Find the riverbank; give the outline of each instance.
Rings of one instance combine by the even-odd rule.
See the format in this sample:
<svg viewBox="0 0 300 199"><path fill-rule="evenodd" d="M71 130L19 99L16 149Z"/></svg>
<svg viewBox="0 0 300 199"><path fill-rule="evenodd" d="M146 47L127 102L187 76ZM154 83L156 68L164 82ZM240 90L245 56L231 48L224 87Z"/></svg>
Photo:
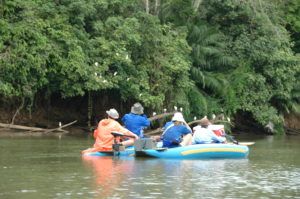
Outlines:
<svg viewBox="0 0 300 199"><path fill-rule="evenodd" d="M103 101L93 104L93 110L92 108L90 119L88 119L86 100L74 98L73 100L68 100L58 99L54 100L50 103L41 103L33 108L29 111L24 108L19 111L12 107L4 105L0 106L0 123L11 124L20 125L37 128L51 129L58 128L60 124L63 125L76 120L77 122L71 126L65 128L70 134L91 133L91 129L96 127L100 119L105 118L105 110L111 107L116 107L120 114L123 115L129 112L130 106L115 102L107 103L103 103ZM240 132L242 131L263 134L271 133L258 125L257 122L250 118L245 118L245 116L237 115L232 118L234 126L231 132ZM300 134L300 115L291 114L284 115L285 120L284 124L285 128L289 134ZM42 136L47 134L40 132L27 132L10 129L9 131L4 130L0 128L0 132L10 132L16 136L23 134L22 136L28 135L33 136ZM155 123L156 125L151 127L153 130L162 126L164 122ZM52 132L48 134L55 134Z"/></svg>

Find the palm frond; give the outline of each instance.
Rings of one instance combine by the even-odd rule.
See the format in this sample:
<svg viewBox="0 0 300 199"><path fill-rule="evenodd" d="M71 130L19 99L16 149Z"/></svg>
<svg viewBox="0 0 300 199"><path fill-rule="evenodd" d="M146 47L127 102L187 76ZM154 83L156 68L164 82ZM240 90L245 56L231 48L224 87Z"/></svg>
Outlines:
<svg viewBox="0 0 300 199"><path fill-rule="evenodd" d="M292 102L290 105L291 108L290 108L293 113L300 114L300 104L295 102Z"/></svg>
<svg viewBox="0 0 300 199"><path fill-rule="evenodd" d="M207 98L202 92L202 91L195 86L191 88L188 93L188 99L190 106L190 111L191 109L190 115L198 117L198 118L202 116L207 115L208 105Z"/></svg>
<svg viewBox="0 0 300 199"><path fill-rule="evenodd" d="M300 101L300 90L297 90L296 89L292 90L292 94L291 92L292 98L299 99Z"/></svg>
<svg viewBox="0 0 300 199"><path fill-rule="evenodd" d="M205 87L205 82L204 78L205 78L203 73L200 68L192 67L191 69L191 73L192 77L195 81L196 83L200 83L204 84Z"/></svg>

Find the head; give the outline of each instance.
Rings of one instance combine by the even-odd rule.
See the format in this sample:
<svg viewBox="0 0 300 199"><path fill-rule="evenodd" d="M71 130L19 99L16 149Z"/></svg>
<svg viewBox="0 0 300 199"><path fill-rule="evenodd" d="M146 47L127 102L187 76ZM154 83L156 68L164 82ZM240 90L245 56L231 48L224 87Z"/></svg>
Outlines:
<svg viewBox="0 0 300 199"><path fill-rule="evenodd" d="M117 109L112 108L107 111L106 112L108 116L109 117L113 119L118 119L119 117L119 115L117 111L115 110Z"/></svg>
<svg viewBox="0 0 300 199"><path fill-rule="evenodd" d="M141 115L145 112L142 111L144 110L143 106L139 103L135 103L131 108L131 113Z"/></svg>
<svg viewBox="0 0 300 199"><path fill-rule="evenodd" d="M211 125L211 122L206 118L204 118L200 120L200 125L205 128L210 125Z"/></svg>
<svg viewBox="0 0 300 199"><path fill-rule="evenodd" d="M184 118L183 117L182 113L178 112L176 112L172 118L172 121L175 121L175 124L181 124L185 122Z"/></svg>

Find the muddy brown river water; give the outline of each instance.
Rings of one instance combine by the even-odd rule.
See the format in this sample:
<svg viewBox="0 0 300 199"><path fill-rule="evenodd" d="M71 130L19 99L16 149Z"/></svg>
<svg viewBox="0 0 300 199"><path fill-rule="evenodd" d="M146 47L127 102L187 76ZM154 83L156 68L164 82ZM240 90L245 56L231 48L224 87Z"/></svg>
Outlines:
<svg viewBox="0 0 300 199"><path fill-rule="evenodd" d="M91 136L33 137L0 137L0 199L64 199L107 198L221 198L300 198L300 136L255 136L246 134L235 138L241 141L255 141L255 145L249 147L250 153L248 159L234 160L174 160L152 159L136 159L132 157L82 157L80 151L91 146L94 141Z"/></svg>

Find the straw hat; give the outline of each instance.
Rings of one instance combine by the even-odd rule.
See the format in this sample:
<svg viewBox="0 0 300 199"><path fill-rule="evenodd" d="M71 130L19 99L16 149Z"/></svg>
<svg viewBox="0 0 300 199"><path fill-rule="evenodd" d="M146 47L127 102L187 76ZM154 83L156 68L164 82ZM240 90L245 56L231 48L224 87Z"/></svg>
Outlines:
<svg viewBox="0 0 300 199"><path fill-rule="evenodd" d="M118 119L119 117L119 115L117 111L113 108L105 112L109 115L107 116L109 116L114 119Z"/></svg>
<svg viewBox="0 0 300 199"><path fill-rule="evenodd" d="M131 113L137 114L140 115L144 113L143 110L144 110L143 106L139 103L135 103L131 108Z"/></svg>

